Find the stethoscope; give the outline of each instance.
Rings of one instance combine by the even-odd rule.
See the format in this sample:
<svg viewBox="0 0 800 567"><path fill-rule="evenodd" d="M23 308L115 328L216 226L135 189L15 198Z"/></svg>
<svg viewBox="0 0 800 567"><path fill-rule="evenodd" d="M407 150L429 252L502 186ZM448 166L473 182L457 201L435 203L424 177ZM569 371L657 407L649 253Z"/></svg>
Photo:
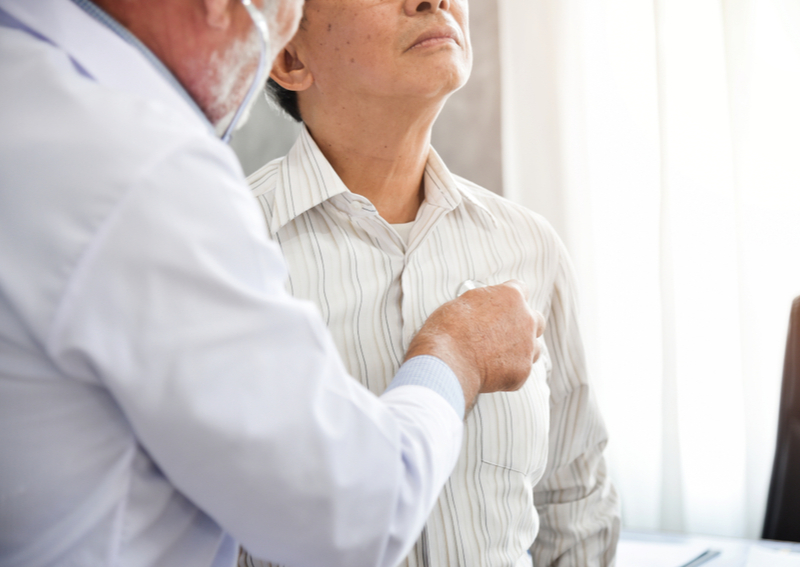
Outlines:
<svg viewBox="0 0 800 567"><path fill-rule="evenodd" d="M230 122L227 126L221 138L223 142L228 143L234 130L242 115L252 99L263 84L266 72L267 60L266 62L269 43L269 33L266 21L263 15L257 7L253 5L252 0L241 0L258 31L260 42L260 53L258 70L248 91Z"/></svg>

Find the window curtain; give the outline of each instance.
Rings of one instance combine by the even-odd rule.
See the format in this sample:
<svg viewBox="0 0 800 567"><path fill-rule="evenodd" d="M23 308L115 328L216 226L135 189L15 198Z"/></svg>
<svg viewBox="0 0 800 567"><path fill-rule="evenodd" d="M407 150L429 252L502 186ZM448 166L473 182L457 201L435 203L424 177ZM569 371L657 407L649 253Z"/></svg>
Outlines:
<svg viewBox="0 0 800 567"><path fill-rule="evenodd" d="M783 357L791 299L800 294L800 3L788 0L499 0L504 195L543 214L558 230L572 254L581 285L582 314L587 353L611 438L607 453L611 472L621 494L625 527L749 537L760 536L774 451Z"/></svg>

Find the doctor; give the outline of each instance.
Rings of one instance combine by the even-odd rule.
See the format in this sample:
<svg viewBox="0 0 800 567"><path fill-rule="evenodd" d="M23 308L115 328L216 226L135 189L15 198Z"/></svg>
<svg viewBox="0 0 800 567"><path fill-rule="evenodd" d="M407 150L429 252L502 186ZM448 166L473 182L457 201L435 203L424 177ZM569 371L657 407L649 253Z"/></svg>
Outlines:
<svg viewBox="0 0 800 567"><path fill-rule="evenodd" d="M259 8L237 0L0 0L0 486L0 566L228 566L234 564L239 541L255 554L294 565L391 566L408 552L458 455L464 414L480 392L519 389L529 372L544 322L530 312L516 283L472 291L434 313L413 342L388 393L376 398L347 375L317 311L284 292L285 266L246 187L235 156L216 136L227 137L263 80L263 71L298 26L299 0L271 0Z"/></svg>

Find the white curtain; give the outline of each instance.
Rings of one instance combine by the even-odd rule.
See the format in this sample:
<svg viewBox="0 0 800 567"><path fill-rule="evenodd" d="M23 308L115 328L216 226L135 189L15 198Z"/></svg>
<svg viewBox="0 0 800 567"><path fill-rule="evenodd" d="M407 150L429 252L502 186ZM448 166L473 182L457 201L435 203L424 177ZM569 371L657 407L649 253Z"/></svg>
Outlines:
<svg viewBox="0 0 800 567"><path fill-rule="evenodd" d="M781 376L790 303L800 292L800 3L792 0L499 0L502 79L504 194L542 213L553 223L570 249L581 281L584 327L589 359L610 433L609 464L622 497L625 527L753 537L760 535L774 449Z"/></svg>

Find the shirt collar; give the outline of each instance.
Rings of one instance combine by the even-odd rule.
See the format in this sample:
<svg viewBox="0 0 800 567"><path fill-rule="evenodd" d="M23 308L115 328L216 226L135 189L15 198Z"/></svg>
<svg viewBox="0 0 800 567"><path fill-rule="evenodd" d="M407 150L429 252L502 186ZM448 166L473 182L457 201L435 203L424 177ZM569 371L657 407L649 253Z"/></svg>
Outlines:
<svg viewBox="0 0 800 567"><path fill-rule="evenodd" d="M497 227L497 220L492 212L488 208L475 198L471 192L466 190L466 186L475 185L470 182L454 175L450 172L437 152L431 146L425 172L425 201L434 206L438 206L447 210L453 210L463 204L476 211L493 225Z"/></svg>
<svg viewBox="0 0 800 567"><path fill-rule="evenodd" d="M348 201L365 199L352 193L345 185L313 139L304 124L300 136L284 160L275 189L271 227L272 235L304 213L339 195ZM493 226L497 226L497 221L489 209L473 197L462 185L470 183L456 177L449 171L436 151L431 146L424 176L425 192L425 201L430 205L450 211L462 205L473 208L488 220Z"/></svg>
<svg viewBox="0 0 800 567"><path fill-rule="evenodd" d="M276 186L271 226L273 234L277 233L281 228L302 214L337 195L350 192L322 153L304 125L303 124L299 137L283 161L280 175Z"/></svg>

